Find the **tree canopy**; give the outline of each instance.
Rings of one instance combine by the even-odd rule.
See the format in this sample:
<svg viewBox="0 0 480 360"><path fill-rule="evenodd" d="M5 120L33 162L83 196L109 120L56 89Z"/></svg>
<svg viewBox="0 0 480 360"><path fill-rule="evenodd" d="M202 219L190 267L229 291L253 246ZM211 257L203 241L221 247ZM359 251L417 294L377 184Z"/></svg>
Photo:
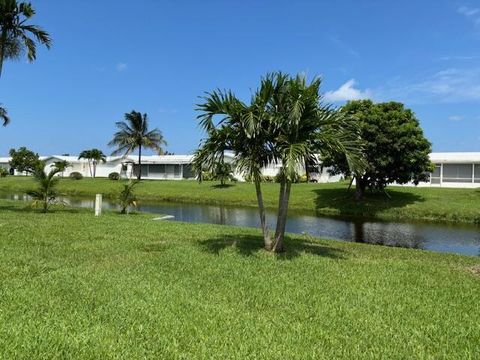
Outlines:
<svg viewBox="0 0 480 360"><path fill-rule="evenodd" d="M401 184L411 182L415 184L428 179L428 172L432 170L429 155L431 151L431 144L425 137L418 120L413 112L401 103L395 102L375 103L370 100L350 101L340 110L349 120L359 126L360 134L363 144L363 154L366 165L365 170L361 172L351 172L344 156L338 153L333 156L324 157L324 165L333 167L333 172L351 175L355 178L357 189L356 194L357 198L363 197L366 188L383 190L388 184L395 182Z"/></svg>
<svg viewBox="0 0 480 360"><path fill-rule="evenodd" d="M12 159L9 162L10 166L20 172L34 173L41 163L42 163L39 158L39 155L30 150L25 147L20 147L18 150L12 149L8 152Z"/></svg>

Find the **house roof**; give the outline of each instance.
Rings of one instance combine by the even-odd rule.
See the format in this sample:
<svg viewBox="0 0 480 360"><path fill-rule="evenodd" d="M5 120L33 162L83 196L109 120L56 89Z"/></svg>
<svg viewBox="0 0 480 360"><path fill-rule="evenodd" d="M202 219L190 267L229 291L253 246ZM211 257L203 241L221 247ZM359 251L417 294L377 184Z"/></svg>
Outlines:
<svg viewBox="0 0 480 360"><path fill-rule="evenodd" d="M141 160L143 164L187 164L191 163L193 159L193 155L155 155L151 156L142 156ZM138 163L138 156L131 155L126 157L130 161L134 163Z"/></svg>
<svg viewBox="0 0 480 360"><path fill-rule="evenodd" d="M435 152L430 154L430 158L432 162L437 163L480 163L480 152Z"/></svg>

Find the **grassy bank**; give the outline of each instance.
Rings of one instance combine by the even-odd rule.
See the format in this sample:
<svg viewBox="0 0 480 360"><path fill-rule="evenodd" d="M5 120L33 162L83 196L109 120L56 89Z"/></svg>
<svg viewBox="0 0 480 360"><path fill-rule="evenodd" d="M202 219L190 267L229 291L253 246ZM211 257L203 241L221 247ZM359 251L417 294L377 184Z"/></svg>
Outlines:
<svg viewBox="0 0 480 360"><path fill-rule="evenodd" d="M122 216L110 212L97 219L87 210L64 210L46 215L23 210L17 202L0 202L0 358L47 358L118 359L156 358L235 359L258 358L303 359L362 358L417 359L478 359L480 355L480 308L478 304L480 259L412 250L318 240L299 236L287 238L287 253L276 257L261 251L261 238L256 230L232 227L152 221L149 215Z"/></svg>
<svg viewBox="0 0 480 360"><path fill-rule="evenodd" d="M359 216L391 220L423 220L480 223L480 189L454 189L399 187L389 187L388 192L391 198L387 198L384 194L368 194L364 201L358 202L353 199L353 190L347 191L348 184L342 183L330 184L295 184L292 188L292 195L290 205L290 210L315 211L320 215L347 216ZM254 186L249 183L239 183L223 188L216 183L206 182L200 184L194 181L143 181L137 188L138 197L142 200L157 201L170 201L257 207ZM92 196L97 193L102 193L108 197L114 197L121 187L120 183L104 179L85 179L78 181L64 179L59 187L65 195ZM21 177L7 177L0 180L0 192L24 192L34 186L31 178ZM266 206L272 209L278 205L278 184L266 182L263 186Z"/></svg>

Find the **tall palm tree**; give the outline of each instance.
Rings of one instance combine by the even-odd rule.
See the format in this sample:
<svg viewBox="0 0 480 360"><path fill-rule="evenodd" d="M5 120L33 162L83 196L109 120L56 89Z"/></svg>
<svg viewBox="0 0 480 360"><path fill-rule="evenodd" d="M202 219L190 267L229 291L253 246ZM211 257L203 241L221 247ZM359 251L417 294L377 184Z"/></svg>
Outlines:
<svg viewBox="0 0 480 360"><path fill-rule="evenodd" d="M36 58L36 43L43 44L48 50L51 46L52 41L49 34L37 25L33 25L28 23L35 14L35 11L31 4L26 2L19 2L16 0L0 0L0 77L3 69L3 63L5 59L12 59L19 58L22 53L26 53L29 61L34 61Z"/></svg>
<svg viewBox="0 0 480 360"><path fill-rule="evenodd" d="M7 111L4 107L0 106L0 118L2 122L3 120L3 126L7 126L10 121L10 119L7 113Z"/></svg>
<svg viewBox="0 0 480 360"><path fill-rule="evenodd" d="M163 154L163 150L162 145L166 145L166 142L160 130L156 128L149 130L148 123L148 116L135 111L125 114L125 121L115 122L118 130L108 145L116 148L112 153L112 155L118 155L122 154L125 156L131 153L136 149L138 149L138 168L137 179L140 180L142 175L141 162L142 149L146 148L154 150L159 154Z"/></svg>
<svg viewBox="0 0 480 360"><path fill-rule="evenodd" d="M215 91L206 95L204 103L198 106L200 124L207 134L207 138L203 141L194 158L194 165L197 172L203 167L210 167L222 158L224 151L229 150L235 154L235 165L239 171L254 179L265 248L277 252L283 251L283 244L291 186L298 175L299 169L307 159L314 164L317 160L316 154L324 152L337 152L346 153L353 167L361 162L355 160L361 155L357 132L345 125L353 122L344 122L337 112L327 106L322 106L319 92L320 80L316 79L311 84L307 84L305 78L298 76L294 78L281 73L274 73L263 78L259 88L254 94L248 106L239 100L230 92ZM262 169L272 163L281 163L279 202L275 236L272 242L266 223L261 184Z"/></svg>
<svg viewBox="0 0 480 360"><path fill-rule="evenodd" d="M222 160L224 152L228 150L233 151L235 160L233 165L246 176L254 181L265 250L271 250L272 242L266 220L266 215L261 184L262 174L262 168L277 160L277 154L272 141L274 133L270 123L269 103L273 93L277 92L283 85L286 77L280 76L267 75L261 82L259 89L255 92L249 106L242 102L231 92L218 90L208 94L204 97L205 103L198 105L200 125L207 133L207 137L197 151L194 158L194 167L198 173L204 166L211 170L217 162ZM220 121L214 122L215 116L221 116Z"/></svg>
<svg viewBox="0 0 480 360"><path fill-rule="evenodd" d="M288 207L292 183L298 178L300 169L307 164L317 165L318 159L317 154L337 153L345 154L352 170L363 167L361 142L358 129L339 112L326 105L322 104L320 92L321 79L317 78L308 84L305 77L299 75L288 79L284 84L284 88L273 95L271 104L272 114L271 120L275 129L275 142L281 163L279 205L273 251L278 252L283 251L283 246Z"/></svg>
<svg viewBox="0 0 480 360"><path fill-rule="evenodd" d="M106 156L101 150L94 148L95 149L86 150L82 151L79 156L78 159L86 159L88 162L90 174L91 177L95 178L96 176L96 172L97 164L100 162L105 163L106 161Z"/></svg>

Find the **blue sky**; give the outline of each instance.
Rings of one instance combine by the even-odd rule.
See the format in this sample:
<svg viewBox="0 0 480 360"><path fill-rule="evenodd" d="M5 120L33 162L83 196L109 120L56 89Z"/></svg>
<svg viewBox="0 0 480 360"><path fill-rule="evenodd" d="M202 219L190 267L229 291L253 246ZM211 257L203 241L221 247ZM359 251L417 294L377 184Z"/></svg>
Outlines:
<svg viewBox="0 0 480 360"><path fill-rule="evenodd" d="M38 12L33 22L51 32L55 44L50 51L40 50L37 61L31 65L24 61L6 63L0 83L0 100L9 111L13 121L8 127L0 129L0 154L5 155L11 147L26 146L42 154L77 154L83 149L95 147L111 152L107 145L114 131L114 122L122 119L124 113L133 109L149 113L151 124L162 130L168 142L167 150L177 153L190 153L195 149L202 135L197 125L194 107L202 93L218 87L231 89L246 100L264 73L277 70L292 73L302 72L310 76L322 76L325 99L340 107L345 100L370 97L376 101L396 100L404 103L415 111L435 151L480 151L480 1L425 0L421 1L358 1L204 0L200 1L120 0L32 0Z"/></svg>

